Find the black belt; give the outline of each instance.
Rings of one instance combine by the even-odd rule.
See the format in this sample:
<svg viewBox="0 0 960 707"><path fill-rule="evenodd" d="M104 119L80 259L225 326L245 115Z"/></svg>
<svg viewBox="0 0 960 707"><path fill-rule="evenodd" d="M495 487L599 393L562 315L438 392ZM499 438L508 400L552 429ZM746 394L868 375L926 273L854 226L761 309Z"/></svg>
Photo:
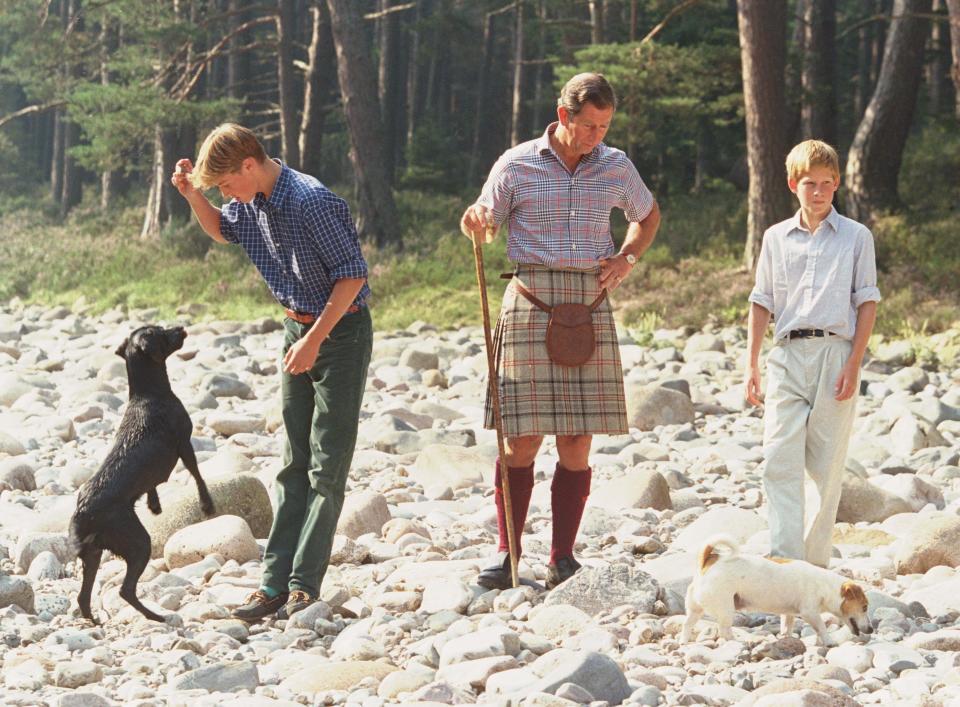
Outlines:
<svg viewBox="0 0 960 707"><path fill-rule="evenodd" d="M821 329L797 329L789 332L788 337L789 339L802 338L809 338L831 336L836 336L831 332L825 331Z"/></svg>

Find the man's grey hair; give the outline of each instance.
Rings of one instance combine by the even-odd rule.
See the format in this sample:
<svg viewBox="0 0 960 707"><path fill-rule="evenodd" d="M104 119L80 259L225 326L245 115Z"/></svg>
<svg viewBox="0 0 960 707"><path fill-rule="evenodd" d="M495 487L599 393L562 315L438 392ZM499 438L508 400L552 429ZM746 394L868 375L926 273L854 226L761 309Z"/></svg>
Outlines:
<svg viewBox="0 0 960 707"><path fill-rule="evenodd" d="M616 97L612 87L602 74L589 72L575 75L564 86L558 100L558 106L565 107L571 115L577 115L586 103L590 103L599 109L616 108Z"/></svg>

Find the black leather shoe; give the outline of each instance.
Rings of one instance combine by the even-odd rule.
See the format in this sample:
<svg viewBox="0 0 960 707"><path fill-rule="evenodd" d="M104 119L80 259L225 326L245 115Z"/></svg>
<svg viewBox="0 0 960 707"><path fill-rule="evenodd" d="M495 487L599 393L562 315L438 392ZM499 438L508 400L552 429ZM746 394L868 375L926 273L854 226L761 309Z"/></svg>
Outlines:
<svg viewBox="0 0 960 707"><path fill-rule="evenodd" d="M479 574L476 581L477 584L487 589L497 589L504 590L512 587L512 582L510 556L508 552L500 552L497 556L497 563L489 567L482 570Z"/></svg>
<svg viewBox="0 0 960 707"><path fill-rule="evenodd" d="M555 564L549 564L546 580L546 585L549 590L554 588L574 575L581 568L581 564L576 561L573 557L560 558Z"/></svg>
<svg viewBox="0 0 960 707"><path fill-rule="evenodd" d="M248 597L245 604L234 609L232 613L233 618L249 622L258 621L265 617L275 615L280 607L286 603L288 597L287 593L282 593L275 597L271 598L261 590L257 590Z"/></svg>

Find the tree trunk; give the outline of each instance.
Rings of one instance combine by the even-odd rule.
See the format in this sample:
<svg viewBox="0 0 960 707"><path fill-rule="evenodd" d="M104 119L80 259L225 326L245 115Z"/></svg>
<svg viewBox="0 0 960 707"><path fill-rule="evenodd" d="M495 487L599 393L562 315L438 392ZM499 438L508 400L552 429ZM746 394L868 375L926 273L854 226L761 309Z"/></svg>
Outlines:
<svg viewBox="0 0 960 707"><path fill-rule="evenodd" d="M277 0L278 8L276 23L278 49L277 54L277 68L280 110L281 154L284 161L293 169L300 169L300 161L298 140L299 124L296 118L297 110L297 100L295 82L294 55L293 51L295 28L294 5L288 0Z"/></svg>
<svg viewBox="0 0 960 707"><path fill-rule="evenodd" d="M421 17L421 4L418 2L415 8L414 25L410 33L410 47L408 61L406 96L406 144L410 145L413 140L418 117L419 75L419 70L421 35L419 24Z"/></svg>
<svg viewBox="0 0 960 707"><path fill-rule="evenodd" d="M319 177L322 165L321 158L322 140L328 101L335 86L336 66L336 57L334 52L328 13L325 3L321 0L310 8L312 31L308 54L308 63L305 79L304 109L300 128L299 145L301 168L306 173Z"/></svg>
<svg viewBox="0 0 960 707"><path fill-rule="evenodd" d="M523 18L523 0L518 0L515 4L514 51L513 85L510 144L515 145L520 142L521 136L522 82L523 62L523 37L524 33Z"/></svg>
<svg viewBox="0 0 960 707"><path fill-rule="evenodd" d="M903 151L913 117L923 66L923 51L930 20L919 16L930 12L931 0L895 0L892 21L888 32L882 66L874 93L857 130L848 155L846 181L848 189L846 204L848 216L869 225L881 211L897 209L900 204L897 187Z"/></svg>
<svg viewBox="0 0 960 707"><path fill-rule="evenodd" d="M52 153L50 165L50 193L54 202L59 204L62 196L63 184L64 138L64 113L62 109L58 109L53 112L53 124Z"/></svg>
<svg viewBox="0 0 960 707"><path fill-rule="evenodd" d="M960 120L960 0L946 0L949 17L951 54L952 59L951 64L951 77L954 85L955 113L959 122Z"/></svg>
<svg viewBox="0 0 960 707"><path fill-rule="evenodd" d="M63 127L64 138L63 147L64 151L62 196L60 202L60 217L65 217L70 210L82 201L82 171L75 159L70 153L71 148L79 144L80 128L76 123L68 120Z"/></svg>
<svg viewBox="0 0 960 707"><path fill-rule="evenodd" d="M854 88L853 105L853 112L857 123L861 119L871 92L870 73L870 62L871 28L866 25L859 28L857 32L857 66L856 83Z"/></svg>
<svg viewBox="0 0 960 707"><path fill-rule="evenodd" d="M383 156L389 181L394 184L398 145L401 139L402 117L401 85L400 80L403 58L400 51L400 40L399 33L400 25L399 12L389 12L379 19L378 35L379 39L378 95L385 134L385 151ZM381 13L394 5L393 0L378 0Z"/></svg>
<svg viewBox="0 0 960 707"><path fill-rule="evenodd" d="M227 28L232 37L228 40L229 52L227 56L226 79L226 84L225 88L227 97L237 99L244 98L244 88L250 76L250 67L251 61L249 52L239 52L240 47L248 41L249 37L247 31L238 35L232 33L248 19L249 14L246 9L249 0L228 0L227 11L228 9Z"/></svg>
<svg viewBox="0 0 960 707"><path fill-rule="evenodd" d="M467 183L473 185L476 179L481 153L482 131L484 124L484 118L489 112L489 91L488 87L493 50L493 28L494 16L490 13L486 13L484 20L482 51L482 56L478 81L477 100L477 106L474 115L474 125L473 140L467 176Z"/></svg>
<svg viewBox="0 0 960 707"><path fill-rule="evenodd" d="M805 27L805 15L807 8L814 0L796 0L793 15L793 35L790 41L796 49L797 61L793 63L787 62L785 66L785 95L786 127L784 131L785 144L792 144L797 142L801 139L802 127L801 115L804 98L802 90L802 77L804 61L806 36Z"/></svg>
<svg viewBox="0 0 960 707"><path fill-rule="evenodd" d="M785 149L784 119L785 115L784 84L786 21L786 4L784 0L738 0L738 19L743 78L749 175L747 239L743 263L752 270L758 257L763 234L767 228L785 217L789 210L789 201L783 164Z"/></svg>
<svg viewBox="0 0 960 707"><path fill-rule="evenodd" d="M162 130L158 125L154 132L153 157L151 169L149 174L150 184L144 218L141 229L140 238L144 240L158 239L161 229L163 201L161 185L164 179L163 168L163 147Z"/></svg>
<svg viewBox="0 0 960 707"><path fill-rule="evenodd" d="M801 82L802 86L801 129L803 137L823 140L832 145L837 145L836 102L836 66L837 62L835 36L836 32L836 11L835 0L810 0L805 4L803 17L804 37Z"/></svg>
<svg viewBox="0 0 960 707"><path fill-rule="evenodd" d="M105 20L102 26L99 39L100 45L100 83L105 86L111 84L111 78L107 66L108 58L117 50L116 33L111 28L109 21ZM101 188L100 209L105 212L110 208L116 194L118 172L110 169L104 169L101 174Z"/></svg>
<svg viewBox="0 0 960 707"><path fill-rule="evenodd" d="M60 204L60 213L63 218L72 208L80 203L82 199L82 171L75 159L70 153L71 148L79 144L80 140L80 126L71 120L67 120L63 128L63 186ZM81 0L69 0L68 22L72 23L77 31L83 32L84 21L81 11ZM81 75L81 68L78 62L67 67L67 74L74 80L79 80Z"/></svg>
<svg viewBox="0 0 960 707"><path fill-rule="evenodd" d="M591 44L600 44L604 42L604 37L603 28L604 24L603 17L603 5L601 0L588 0L590 18L591 36Z"/></svg>
<svg viewBox="0 0 960 707"><path fill-rule="evenodd" d="M943 32L941 23L937 20L932 22L929 40L928 60L925 69L925 77L927 88L927 101L928 105L927 114L931 116L938 116L941 112L943 100L943 86L945 74L943 61L944 51ZM940 15L944 8L942 0L933 0L931 10L936 15Z"/></svg>
<svg viewBox="0 0 960 707"><path fill-rule="evenodd" d="M539 0L537 13L538 21L537 29L538 33L537 63L534 78L534 92L532 118L533 129L538 132L543 129L541 116L543 97L544 76L546 69L546 54L547 50L546 37L546 24L548 19L547 0Z"/></svg>
<svg viewBox="0 0 960 707"><path fill-rule="evenodd" d="M380 120L374 69L370 60L370 47L364 39L358 5L352 0L327 0L337 58L337 73L351 145L350 156L355 171L359 194L358 231L362 238L372 238L378 246L402 247L398 215L382 158L384 151L383 127Z"/></svg>
<svg viewBox="0 0 960 707"><path fill-rule="evenodd" d="M632 42L636 41L636 36L638 13L638 0L630 0L629 31L629 41Z"/></svg>

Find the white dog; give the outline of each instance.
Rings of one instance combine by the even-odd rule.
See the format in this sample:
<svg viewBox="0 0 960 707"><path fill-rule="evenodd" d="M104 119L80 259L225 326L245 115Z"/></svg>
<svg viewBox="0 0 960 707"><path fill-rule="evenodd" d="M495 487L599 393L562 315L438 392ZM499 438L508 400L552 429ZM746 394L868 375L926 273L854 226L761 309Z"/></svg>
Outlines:
<svg viewBox="0 0 960 707"><path fill-rule="evenodd" d="M795 616L799 615L815 629L821 645L829 645L826 627L821 617L822 612L832 613L856 635L873 633L868 614L868 599L860 586L835 573L803 561L740 555L736 543L726 536L717 536L707 542L698 555L698 571L686 593L686 618L681 636L681 642L690 642L696 622L705 612L717 620L720 638L732 640L731 626L735 611L742 609L781 615L781 634L786 635L792 631Z"/></svg>

